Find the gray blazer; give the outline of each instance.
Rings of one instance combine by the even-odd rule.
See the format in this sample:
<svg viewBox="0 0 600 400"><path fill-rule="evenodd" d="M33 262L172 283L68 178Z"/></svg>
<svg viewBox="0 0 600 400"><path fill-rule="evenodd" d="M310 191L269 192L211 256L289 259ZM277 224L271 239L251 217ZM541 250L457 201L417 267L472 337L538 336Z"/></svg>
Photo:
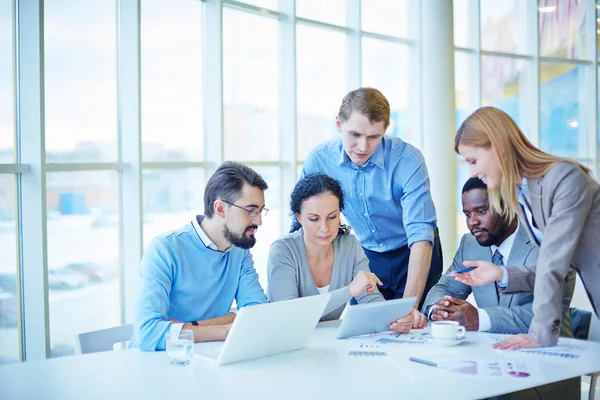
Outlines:
<svg viewBox="0 0 600 400"><path fill-rule="evenodd" d="M267 270L268 274L268 283L267 294L271 301L280 301L319 294L312 275L306 254L302 228L277 240L270 247ZM361 270L370 272L368 265L368 260L360 244L353 234L337 235L333 242L334 252L334 260L329 289L332 297L323 314L322 321L339 319L346 304L353 297L347 287ZM385 300L376 288L375 292L370 295L363 291L356 299L358 303L367 303Z"/></svg>
<svg viewBox="0 0 600 400"><path fill-rule="evenodd" d="M495 282L479 287L472 287L457 281L449 274L458 269L464 268L463 260L481 260L491 262L492 258L490 248L481 246L472 234L463 235L459 248L456 253L452 264L438 282L429 292L423 305L422 312L428 315L430 309L435 303L446 295L465 300L472 291L478 306L484 309L490 317L491 324L490 333L505 333L509 334L526 333L533 317L532 305L533 292L513 295L509 294L501 294L499 301L496 292ZM507 263L511 265L536 265L537 251L531 243L526 231L521 225L517 232Z"/></svg>
<svg viewBox="0 0 600 400"><path fill-rule="evenodd" d="M598 182L571 163L562 162L555 165L545 176L529 180L532 212L535 223L544 236L539 252L537 266L508 266L508 283L504 293L517 293L534 289L535 297L533 304L534 316L528 333L541 344L554 346L558 339L558 327L561 321L562 300L559 294L565 277L571 267L579 274L596 315L600 312L600 190ZM533 243L537 245L527 221L521 221L526 228Z"/></svg>

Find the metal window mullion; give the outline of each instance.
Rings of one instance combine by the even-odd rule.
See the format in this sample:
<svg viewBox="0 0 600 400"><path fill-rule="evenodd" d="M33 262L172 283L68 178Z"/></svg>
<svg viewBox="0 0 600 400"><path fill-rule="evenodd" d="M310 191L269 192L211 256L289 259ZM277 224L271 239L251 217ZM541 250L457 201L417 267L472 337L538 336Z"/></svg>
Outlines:
<svg viewBox="0 0 600 400"><path fill-rule="evenodd" d="M120 236L119 240L120 264L120 283L121 323L133 323L133 316L138 287L138 269L143 250L143 212L142 181L141 94L141 51L140 47L141 35L141 10L140 0L118 1L117 18L118 78L118 129L119 151L119 169L119 204Z"/></svg>
<svg viewBox="0 0 600 400"><path fill-rule="evenodd" d="M362 85L362 56L361 21L361 0L346 0L346 9L347 25L350 30L347 35L347 55L346 53L347 76L346 91L354 90Z"/></svg>
<svg viewBox="0 0 600 400"><path fill-rule="evenodd" d="M534 58L527 62L528 78L527 88L529 95L525 106L528 110L523 114L529 116L527 123L527 129L523 129L528 138L534 146L540 147L541 143L541 113L540 109L541 103L540 94L541 96L540 81L540 68L539 45L540 41L539 32L539 17L537 0L529 0L527 4L528 18L529 23L528 30L528 35L529 39L528 46L528 53Z"/></svg>
<svg viewBox="0 0 600 400"><path fill-rule="evenodd" d="M297 110L296 47L295 0L280 1L280 11L288 16L280 24L280 60L279 64L280 72L279 86L280 106L279 114L280 118L280 150L281 158L285 165L281 166L280 183L281 190L279 194L282 207L281 216L288 215L289 195L292 191L298 179L296 163L298 155L297 146ZM287 218L281 217L280 222L281 232L289 232L289 222Z"/></svg>
<svg viewBox="0 0 600 400"><path fill-rule="evenodd" d="M593 60L590 66L586 67L587 82L586 87L586 108L588 111L586 115L588 157L592 159L591 169L600 169L598 164L599 158L599 142L598 121L599 117L598 96L598 59L597 50L598 42L597 33L596 6L595 1L588 1L587 4L586 14L589 18L586 18L586 35L588 39L586 59ZM594 171L594 175L596 179L600 179L596 174L598 172Z"/></svg>
<svg viewBox="0 0 600 400"><path fill-rule="evenodd" d="M20 288L23 300L21 328L22 353L24 361L41 360L49 356L50 342L47 276L46 207L46 188L44 114L44 48L43 37L44 7L43 0L33 1L17 0L15 9L16 33L16 66L15 70L16 94L16 127L19 140L19 161L30 166L30 172L17 175L18 197L18 236L20 268Z"/></svg>
<svg viewBox="0 0 600 400"><path fill-rule="evenodd" d="M281 19L285 18L283 11L279 12L256 6L249 4L231 0L223 0L222 4L225 7L264 17L277 19ZM287 7L287 4L281 4L281 8ZM283 3L291 2L291 0L285 0Z"/></svg>
<svg viewBox="0 0 600 400"><path fill-rule="evenodd" d="M31 166L27 164L0 164L0 174L13 174L26 173L31 171Z"/></svg>
<svg viewBox="0 0 600 400"><path fill-rule="evenodd" d="M46 172L59 172L82 171L100 171L121 170L125 170L131 167L128 163L118 162L110 162L104 163L100 162L98 163L47 163L45 166Z"/></svg>
<svg viewBox="0 0 600 400"><path fill-rule="evenodd" d="M203 49L204 53L203 64L203 85L204 89L203 100L203 116L211 116L204 119L204 135L205 151L204 158L213 168L207 168L205 172L207 181L218 166L222 163L224 156L223 152L224 126L223 97L223 55L222 51L223 39L223 9L221 0L211 0L204 3L203 22Z"/></svg>

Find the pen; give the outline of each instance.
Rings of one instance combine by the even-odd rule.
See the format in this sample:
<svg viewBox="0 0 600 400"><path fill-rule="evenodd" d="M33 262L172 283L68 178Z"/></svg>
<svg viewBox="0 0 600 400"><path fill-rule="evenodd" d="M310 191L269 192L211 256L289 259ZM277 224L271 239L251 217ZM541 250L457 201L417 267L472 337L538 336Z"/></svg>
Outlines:
<svg viewBox="0 0 600 400"><path fill-rule="evenodd" d="M460 274L471 271L475 269L475 267L468 267L464 268L454 271L455 273Z"/></svg>
<svg viewBox="0 0 600 400"><path fill-rule="evenodd" d="M410 361L426 365L434 367L439 367L439 365L437 363L421 359L412 357L408 357Z"/></svg>

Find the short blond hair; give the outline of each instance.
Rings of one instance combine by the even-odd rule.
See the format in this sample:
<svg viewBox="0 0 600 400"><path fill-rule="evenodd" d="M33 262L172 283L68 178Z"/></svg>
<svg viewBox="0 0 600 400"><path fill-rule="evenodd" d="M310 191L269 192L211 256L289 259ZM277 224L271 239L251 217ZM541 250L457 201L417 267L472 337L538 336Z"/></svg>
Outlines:
<svg viewBox="0 0 600 400"><path fill-rule="evenodd" d="M471 114L460 126L455 137L455 150L458 154L459 145L489 148L493 148L498 158L502 175L502 180L499 186L489 190L489 199L492 210L501 215L509 222L513 222L520 213L520 208L517 200L516 189L524 177L529 178L535 178L543 176L556 164L562 162L568 162L578 166L587 174L591 174L590 169L574 160L545 153L533 145L526 137L512 118L502 110L494 107L482 107Z"/></svg>

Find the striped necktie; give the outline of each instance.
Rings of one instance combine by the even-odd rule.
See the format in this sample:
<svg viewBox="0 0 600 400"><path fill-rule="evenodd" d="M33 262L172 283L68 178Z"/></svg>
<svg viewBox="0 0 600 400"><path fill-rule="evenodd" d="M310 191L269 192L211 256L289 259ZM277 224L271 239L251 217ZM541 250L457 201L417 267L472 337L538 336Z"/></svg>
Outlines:
<svg viewBox="0 0 600 400"><path fill-rule="evenodd" d="M494 253L492 258L492 262L496 265L500 266L504 266L503 259L503 255L499 252L498 248ZM500 303L500 294L499 292L497 283L495 283L495 287L497 296L498 304Z"/></svg>

